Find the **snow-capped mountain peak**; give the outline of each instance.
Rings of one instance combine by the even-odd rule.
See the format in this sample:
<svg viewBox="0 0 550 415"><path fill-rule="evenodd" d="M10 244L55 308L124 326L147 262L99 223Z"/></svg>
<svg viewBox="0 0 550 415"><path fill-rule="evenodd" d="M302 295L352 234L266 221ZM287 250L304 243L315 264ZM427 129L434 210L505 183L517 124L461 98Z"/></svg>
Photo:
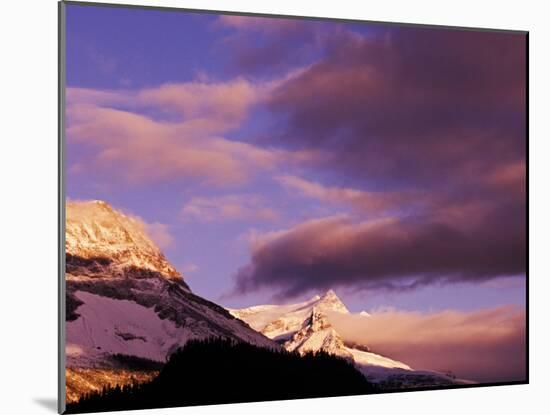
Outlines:
<svg viewBox="0 0 550 415"><path fill-rule="evenodd" d="M341 337L332 326L326 314L314 306L308 319L304 322L303 327L292 336L292 338L284 343L285 350L293 351L297 351L302 354L309 352L314 352L323 351L327 353L340 356L351 360L352 356L346 348Z"/></svg>
<svg viewBox="0 0 550 415"><path fill-rule="evenodd" d="M404 363L376 353L372 352L367 345L348 342L338 333L331 323L330 318L336 312L348 314L350 312L332 289L321 296L316 296L302 303L287 305L261 305L239 310L228 310L235 316L245 321L252 327L272 339L283 345L286 350L295 351L301 354L321 351L344 358L353 362L360 371L370 380L379 384L394 388L406 385L428 386L454 384L456 381L442 374L426 371L417 371ZM371 315L363 311L358 315L367 318Z"/></svg>
<svg viewBox="0 0 550 415"><path fill-rule="evenodd" d="M119 275L125 269L133 267L137 269L146 270L157 272L168 279L181 280L182 276L168 261L149 236L147 230L147 225L140 219L117 210L104 201L94 200L90 201L69 201L66 206L66 238L65 245L68 258L76 258L96 261L98 267L103 267L102 276Z"/></svg>
<svg viewBox="0 0 550 415"><path fill-rule="evenodd" d="M234 316L248 323L251 327L269 337L279 342L283 342L289 340L295 333L303 328L304 322L311 318L313 310L323 314L332 312L349 313L349 311L333 290L329 290L322 296L316 295L308 300L300 303L285 305L263 305L240 309L228 309Z"/></svg>
<svg viewBox="0 0 550 415"><path fill-rule="evenodd" d="M145 225L139 218L120 212L101 200L67 203L66 246L66 354L68 367L111 367L114 356L121 354L162 362L176 349L191 339L221 337L269 348L281 348L278 344L254 330L242 321L235 318L222 307L194 294L185 283L178 272L167 260L146 232Z"/></svg>
<svg viewBox="0 0 550 415"><path fill-rule="evenodd" d="M349 310L347 308L344 304L336 294L334 290L330 289L322 296L319 299L315 305L315 307L324 311L334 311L349 314Z"/></svg>

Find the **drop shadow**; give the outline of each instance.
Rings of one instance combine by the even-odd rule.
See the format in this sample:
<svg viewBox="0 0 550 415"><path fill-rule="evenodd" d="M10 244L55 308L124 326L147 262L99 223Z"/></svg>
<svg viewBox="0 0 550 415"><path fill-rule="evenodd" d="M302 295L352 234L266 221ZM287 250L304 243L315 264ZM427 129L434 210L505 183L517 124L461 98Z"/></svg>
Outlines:
<svg viewBox="0 0 550 415"><path fill-rule="evenodd" d="M36 403L44 408L45 408L52 412L57 413L57 399L53 398L35 398L34 401Z"/></svg>

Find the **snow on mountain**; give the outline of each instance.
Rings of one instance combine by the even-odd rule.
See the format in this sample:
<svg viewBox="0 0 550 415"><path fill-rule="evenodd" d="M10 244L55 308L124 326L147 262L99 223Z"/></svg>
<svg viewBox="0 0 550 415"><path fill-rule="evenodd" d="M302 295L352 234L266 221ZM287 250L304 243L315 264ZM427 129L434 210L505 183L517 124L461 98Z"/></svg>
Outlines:
<svg viewBox="0 0 550 415"><path fill-rule="evenodd" d="M272 339L283 345L285 349L302 353L323 351L352 361L361 372L371 381L385 387L390 388L448 385L461 382L436 372L415 370L406 364L370 351L367 345L360 345L346 342L334 328L330 321L330 313L340 313L349 314L349 311L332 289L322 296L316 296L307 301L301 303L288 305L262 305L241 309L228 309L233 315L245 321L252 327ZM367 318L371 315L363 311L360 315Z"/></svg>
<svg viewBox="0 0 550 415"><path fill-rule="evenodd" d="M287 340L303 327L304 322L310 317L314 308L319 312L333 312L350 313L346 307L336 295L333 290L329 290L323 297L317 295L310 299L302 303L287 305L263 305L240 309L228 309L234 316L246 322L253 328L259 331L268 337L279 342L283 340Z"/></svg>
<svg viewBox="0 0 550 415"><path fill-rule="evenodd" d="M279 348L278 344L254 330L221 307L194 294L185 283L180 275L146 234L139 220L115 210L105 202L71 202L67 204L66 259L66 345L67 367L113 367L113 355L122 354L163 362L170 353L190 339L213 337L222 337L250 343L264 347Z"/></svg>
<svg viewBox="0 0 550 415"><path fill-rule="evenodd" d="M357 345L347 346L342 338L332 326L329 317L332 312L350 314L348 309L333 290L329 290L322 296L316 296L302 303L287 305L261 305L238 310L234 309L228 310L235 316L245 321L253 328L283 345L288 350L303 353L319 350L353 360L360 365L367 366L371 365L389 368L411 369L408 365L370 352L366 346Z"/></svg>
<svg viewBox="0 0 550 415"><path fill-rule="evenodd" d="M188 340L189 335L183 327L178 327L173 321L161 319L153 309L142 306L133 301L114 299L83 291L79 291L74 295L84 303L78 308L79 318L67 323L67 361L69 366L76 367L93 367L95 362L102 361L102 356L108 355L123 354L145 358L160 362L164 361L172 345L183 343Z"/></svg>
<svg viewBox="0 0 550 415"><path fill-rule="evenodd" d="M193 293L180 274L169 262L147 234L146 225L138 218L121 212L102 201L68 202L66 212L66 353L68 370L83 370L93 367L94 382L112 378L111 371L122 370L117 356L124 355L149 361L163 362L170 353L191 339L222 337L270 348L285 348L302 354L321 350L355 362L356 366L370 380L389 387L454 383L450 379L432 372L415 371L405 364L371 352L367 346L346 343L330 323L330 313L350 313L347 308L332 290L301 303L288 305L262 305L239 310L227 310ZM369 313L360 313L367 318Z"/></svg>
<svg viewBox="0 0 550 415"><path fill-rule="evenodd" d="M309 352L323 351L331 354L340 356L349 359L353 358L340 336L331 325L326 314L315 306L313 306L310 317L304 321L302 328L298 331L288 340L284 344L285 349L292 351L297 351L302 354Z"/></svg>

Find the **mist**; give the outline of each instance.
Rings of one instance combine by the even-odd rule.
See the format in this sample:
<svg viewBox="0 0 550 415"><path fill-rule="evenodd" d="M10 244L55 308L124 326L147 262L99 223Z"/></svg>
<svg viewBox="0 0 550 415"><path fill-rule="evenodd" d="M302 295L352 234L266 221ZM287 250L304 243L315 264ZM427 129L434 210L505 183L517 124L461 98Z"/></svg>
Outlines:
<svg viewBox="0 0 550 415"><path fill-rule="evenodd" d="M512 305L469 312L445 311L430 313L399 311L389 309L377 312L368 317L357 315L348 315L337 313L331 313L330 318L336 330L341 334L345 341L365 344L375 353L379 353L404 362L415 369L433 370L446 373L451 372L459 378L482 382L518 381L526 379L526 347L525 312L518 307Z"/></svg>

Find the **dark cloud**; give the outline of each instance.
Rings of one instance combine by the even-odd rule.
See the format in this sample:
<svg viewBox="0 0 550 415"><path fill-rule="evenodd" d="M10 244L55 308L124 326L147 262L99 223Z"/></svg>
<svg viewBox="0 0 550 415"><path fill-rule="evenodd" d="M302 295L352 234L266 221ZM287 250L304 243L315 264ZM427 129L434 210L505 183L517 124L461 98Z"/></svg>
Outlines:
<svg viewBox="0 0 550 415"><path fill-rule="evenodd" d="M231 33L221 42L220 47L231 51L229 70L234 71L240 75L255 76L274 75L312 62L319 53L322 47L319 38L324 32L323 27L325 23L317 21L266 17L222 16L217 20L217 26L228 28Z"/></svg>
<svg viewBox="0 0 550 415"><path fill-rule="evenodd" d="M505 275L522 275L526 269L525 132L526 56L524 34L393 27L364 36L344 30L334 31L324 39L325 57L314 65L280 85L266 103L277 119L276 140L294 148L324 150L330 154L328 161L318 167L325 177L332 176L344 187L316 188L309 195L356 195L348 189L368 190L370 198L387 194L420 194L424 199L412 209L406 201L397 209L392 208L391 219L375 222L359 219L330 218L304 223L284 232L264 236L254 244L250 263L237 273L237 287L241 292L267 287L275 288L283 296L293 296L312 289L319 290L340 285L371 289L405 289L438 282L463 281L481 281Z"/></svg>
<svg viewBox="0 0 550 415"><path fill-rule="evenodd" d="M382 180L387 183L421 186L455 179L465 170L476 169L483 173L500 163L525 158L525 37L517 34L410 28L393 28L367 38L345 31L337 31L325 41L326 57L297 77L282 85L272 96L268 105L288 127L276 138L293 146L323 148L332 151L331 167L354 177Z"/></svg>
<svg viewBox="0 0 550 415"><path fill-rule="evenodd" d="M513 208L506 206L497 209L467 206L467 219L462 222L451 215L446 222L444 213L439 220L423 217L394 218L355 223L344 217L334 217L306 222L286 231L264 235L253 243L251 261L237 272L237 291L244 292L265 288L275 289L280 297L291 297L313 290L319 291L338 286L353 286L357 289L381 289L404 290L438 282L456 282L461 281L478 282L505 275L519 275L525 272L526 260L524 226L520 210L513 216Z"/></svg>

